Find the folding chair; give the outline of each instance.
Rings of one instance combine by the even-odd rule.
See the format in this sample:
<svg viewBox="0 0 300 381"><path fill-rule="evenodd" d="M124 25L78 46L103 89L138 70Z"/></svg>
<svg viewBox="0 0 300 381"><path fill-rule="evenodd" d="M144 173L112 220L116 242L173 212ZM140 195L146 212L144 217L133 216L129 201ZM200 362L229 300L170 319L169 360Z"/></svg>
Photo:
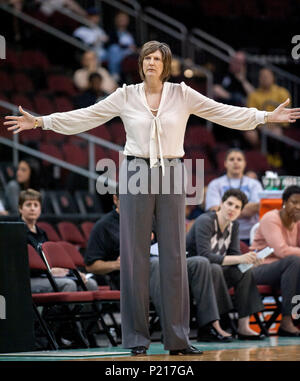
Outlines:
<svg viewBox="0 0 300 381"><path fill-rule="evenodd" d="M84 221L80 226L83 233L87 241L88 241L92 230L95 224L94 222L88 221Z"/></svg>
<svg viewBox="0 0 300 381"><path fill-rule="evenodd" d="M56 231L53 226L49 223L44 221L41 221L37 223L37 226L46 232L47 236L50 241L55 241L53 242L60 241L61 241L61 238Z"/></svg>
<svg viewBox="0 0 300 381"><path fill-rule="evenodd" d="M38 321L47 338L50 345L51 349L58 350L58 345L55 338L53 334L39 312L37 306L41 303L40 296L51 299L50 298L54 293L49 293L41 294L37 293L32 295L33 305L33 310ZM49 281L52 285L52 277L49 277L49 273L45 263L43 261L39 255L36 251L32 246L28 244L27 246L28 254L29 265L30 269L35 270L43 271L47 276ZM55 284L52 286L55 287Z"/></svg>
<svg viewBox="0 0 300 381"><path fill-rule="evenodd" d="M108 287L99 286L99 292L95 292L95 296L97 300L101 301L103 309L102 310L102 314L108 314L111 320L116 331L118 337L121 337L121 329L114 316L114 312L116 312L115 306L117 305L119 313L120 307L120 290L112 290ZM76 267L83 268L85 267L84 259L80 252L76 248L76 247L68 242L61 241L57 243L62 246L71 258L76 266Z"/></svg>
<svg viewBox="0 0 300 381"><path fill-rule="evenodd" d="M77 226L74 223L66 221L62 221L57 224L57 227L61 237L62 237L62 240L66 241L83 248L86 246L86 241L84 237Z"/></svg>
<svg viewBox="0 0 300 381"><path fill-rule="evenodd" d="M51 267L55 267L66 268L70 270L76 279L76 281L83 291L71 292L66 294L78 294L78 300L77 301L79 305L87 302L92 308L92 313L81 312L81 308L74 310L75 318L80 321L86 317L95 319L99 329L103 329L110 342L114 346L118 345L112 336L106 323L103 317L103 310L102 302L106 299L105 301L109 301L113 300L118 296L113 291L108 290L88 291L81 277L71 256L67 252L62 245L56 242L46 242L42 244L41 251ZM83 297L83 301L80 301L80 297ZM75 297L73 297L72 305L74 302ZM86 296L88 300L84 301ZM99 320L101 324L100 328ZM118 297L120 298L119 293Z"/></svg>
<svg viewBox="0 0 300 381"><path fill-rule="evenodd" d="M58 345L50 325L56 321L69 322L73 327L78 339L83 346L88 348L90 345L85 333L82 329L82 326L77 322L81 322L84 318L91 318L98 319L96 311L89 313L82 312L82 307L87 304L91 305L94 301L94 296L92 292L79 291L75 292L59 292L55 279L52 276L49 263L42 249L41 252L42 260L37 252L29 245L28 248L30 268L39 270L46 274L49 281L53 289L53 292L43 293L33 293L32 296L34 303L34 310L39 321L47 337L52 349L57 349ZM37 306L41 306L44 307L43 317L38 313ZM60 306L63 308L58 312L60 313L54 312L52 308L56 306Z"/></svg>

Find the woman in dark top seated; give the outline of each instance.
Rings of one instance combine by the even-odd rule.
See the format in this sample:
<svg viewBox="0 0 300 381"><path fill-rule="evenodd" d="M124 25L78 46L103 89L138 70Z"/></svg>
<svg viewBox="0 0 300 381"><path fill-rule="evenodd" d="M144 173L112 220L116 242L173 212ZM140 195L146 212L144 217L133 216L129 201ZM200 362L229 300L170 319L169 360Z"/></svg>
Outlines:
<svg viewBox="0 0 300 381"><path fill-rule="evenodd" d="M41 213L41 205L42 201L40 192L34 190L29 188L28 190L21 191L19 199L19 211L21 215L21 219L26 223L27 239L28 243L38 250L40 245L48 240L47 234L35 224L36 223ZM68 276L69 272L69 269L61 268L54 268L51 269L52 274L55 278L59 291L77 291L77 285L75 281ZM31 289L33 293L48 292L54 291L47 277L40 276L41 274L31 272ZM98 288L97 282L91 278L87 280L84 274L80 273L83 280L89 290L97 290Z"/></svg>

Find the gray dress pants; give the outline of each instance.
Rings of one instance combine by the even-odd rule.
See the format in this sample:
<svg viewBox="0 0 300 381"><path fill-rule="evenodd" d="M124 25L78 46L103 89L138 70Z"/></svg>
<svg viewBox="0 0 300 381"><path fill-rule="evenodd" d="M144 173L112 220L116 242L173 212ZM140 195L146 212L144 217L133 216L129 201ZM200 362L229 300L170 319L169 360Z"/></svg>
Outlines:
<svg viewBox="0 0 300 381"><path fill-rule="evenodd" d="M230 295L229 295L221 266L215 264L211 264L207 258L200 256L187 257L187 266L189 286L191 293L196 305L197 321L198 327L202 327L210 323L220 319L220 315L230 312L233 308ZM156 311L159 316L161 316L161 299L159 275L159 260L157 256L150 258L151 269L150 272L150 296Z"/></svg>
<svg viewBox="0 0 300 381"><path fill-rule="evenodd" d="M196 304L197 314L197 321L199 328L209 323L220 319L212 279L211 268L210 263L207 258L198 256L197 256L187 258L187 264L189 287ZM159 316L161 316L161 307L162 303L161 298L159 272L159 257L151 257L150 260L151 265L150 286L150 296L156 311Z"/></svg>
<svg viewBox="0 0 300 381"><path fill-rule="evenodd" d="M130 348L150 345L149 322L149 271L150 263L149 258L151 239L152 221L155 214L158 245L160 256L161 317L165 350L186 349L189 345L189 293L186 260L185 215L185 194L183 185L178 184L178 178L174 179L175 168L183 173L184 165L178 160L174 166L166 167L166 176L163 177L161 168L151 168L144 160L135 159L132 161L124 160L120 169L119 184L120 192L119 196L120 202L120 278L122 333L123 347ZM135 194L129 186L138 181L139 169L146 177L139 182L148 182L145 194L141 193ZM164 194L162 182L167 181L169 171L170 177L171 192ZM157 179L159 187L153 192L152 185L154 185L153 176ZM131 163L137 162L141 167L131 171ZM175 194L174 189L181 188L181 194Z"/></svg>
<svg viewBox="0 0 300 381"><path fill-rule="evenodd" d="M263 264L254 268L252 270L256 284L261 285L268 285L276 289L277 288L281 290L282 300L282 316L291 315L293 306L292 299L294 295L300 295L300 257L295 255L291 255L268 264Z"/></svg>

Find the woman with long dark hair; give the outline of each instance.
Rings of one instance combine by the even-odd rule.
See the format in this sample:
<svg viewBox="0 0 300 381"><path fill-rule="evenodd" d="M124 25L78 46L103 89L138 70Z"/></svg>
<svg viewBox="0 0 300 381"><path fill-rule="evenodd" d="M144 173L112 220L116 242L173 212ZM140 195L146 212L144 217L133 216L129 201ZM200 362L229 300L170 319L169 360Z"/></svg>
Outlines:
<svg viewBox="0 0 300 381"><path fill-rule="evenodd" d="M40 167L38 161L32 158L24 158L19 162L16 174L16 179L12 180L6 185L5 190L5 203L9 214L18 214L18 204L20 191L30 188L37 190L39 190L40 186L39 181Z"/></svg>

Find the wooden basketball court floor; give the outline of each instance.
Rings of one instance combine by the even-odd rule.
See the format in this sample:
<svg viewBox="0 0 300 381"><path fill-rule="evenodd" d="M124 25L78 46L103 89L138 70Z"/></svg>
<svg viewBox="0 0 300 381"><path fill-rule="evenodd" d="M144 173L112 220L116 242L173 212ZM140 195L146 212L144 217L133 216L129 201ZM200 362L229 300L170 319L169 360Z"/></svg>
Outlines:
<svg viewBox="0 0 300 381"><path fill-rule="evenodd" d="M251 361L300 361L300 338L286 338L273 336L259 342L247 341L242 341L236 340L230 343L225 344L215 343L206 343L192 342L192 344L203 351L203 355L195 356L170 356L161 343L152 343L146 356L132 357L129 351L120 347L111 347L69 350L47 351L42 351L18 353L0 354L0 362L15 361L70 361L74 360L79 361L110 361L114 362L139 361L181 361L196 361L200 362L215 361Z"/></svg>

